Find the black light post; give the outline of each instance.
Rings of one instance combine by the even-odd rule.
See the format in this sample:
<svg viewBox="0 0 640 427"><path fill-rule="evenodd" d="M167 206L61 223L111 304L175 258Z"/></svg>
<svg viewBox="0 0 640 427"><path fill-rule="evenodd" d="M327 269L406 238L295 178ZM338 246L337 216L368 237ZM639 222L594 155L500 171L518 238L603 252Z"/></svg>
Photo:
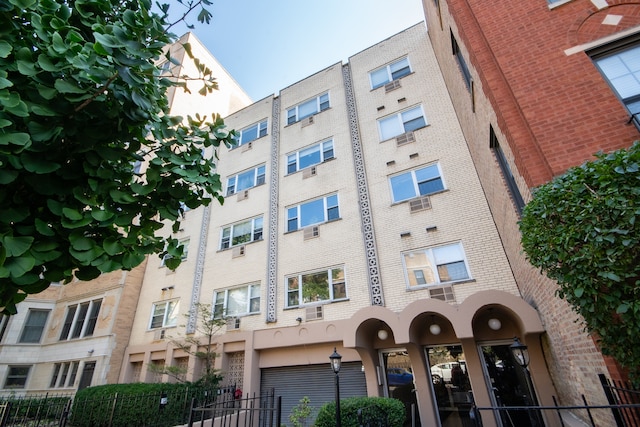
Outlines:
<svg viewBox="0 0 640 427"><path fill-rule="evenodd" d="M537 406L537 399L534 391L528 366L530 361L530 357L528 351L528 347L520 342L518 338L514 336L514 342L510 347L511 352L518 364L522 367L525 372L525 379L528 396L532 406ZM543 425L539 412L537 411L528 414L534 426Z"/></svg>
<svg viewBox="0 0 640 427"><path fill-rule="evenodd" d="M342 355L338 354L334 346L334 352L330 357L331 365L332 369L335 374L335 394L336 416L336 427L341 427L340 399L339 388L339 372L341 368L341 361Z"/></svg>

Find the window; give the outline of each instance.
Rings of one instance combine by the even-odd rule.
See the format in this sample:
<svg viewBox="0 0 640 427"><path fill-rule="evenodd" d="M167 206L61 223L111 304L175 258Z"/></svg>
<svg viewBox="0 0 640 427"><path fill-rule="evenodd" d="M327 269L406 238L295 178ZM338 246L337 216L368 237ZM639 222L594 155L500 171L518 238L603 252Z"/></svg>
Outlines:
<svg viewBox="0 0 640 427"><path fill-rule="evenodd" d="M8 325L10 316L6 314L2 313L0 313L0 342L2 341Z"/></svg>
<svg viewBox="0 0 640 427"><path fill-rule="evenodd" d="M48 317L50 310L29 309L24 327L20 339L19 343L39 343L41 339Z"/></svg>
<svg viewBox="0 0 640 427"><path fill-rule="evenodd" d="M258 217L229 226L222 229L220 247L221 250L234 246L241 245L253 241L262 240L263 232L263 217Z"/></svg>
<svg viewBox="0 0 640 427"><path fill-rule="evenodd" d="M407 57L380 68L369 73L370 80L372 89L375 89L395 80L399 79L411 73L410 65Z"/></svg>
<svg viewBox="0 0 640 427"><path fill-rule="evenodd" d="M223 290L214 292L214 319L220 319L225 317L259 313L260 309L260 284L253 284L251 285Z"/></svg>
<svg viewBox="0 0 640 427"><path fill-rule="evenodd" d="M390 178L390 182L394 204L395 203L414 198L419 196L432 194L444 190L444 185L438 164L434 164L429 166L395 175Z"/></svg>
<svg viewBox="0 0 640 427"><path fill-rule="evenodd" d="M329 108L329 94L325 92L324 94L300 104L287 110L287 124L289 125L301 120L306 117L316 114Z"/></svg>
<svg viewBox="0 0 640 427"><path fill-rule="evenodd" d="M451 39L453 55L455 56L457 61L465 83L467 89L471 91L472 78L469 70L456 39L455 38L452 31L451 34Z"/></svg>
<svg viewBox="0 0 640 427"><path fill-rule="evenodd" d="M78 338L92 336L96 325L98 316L101 306L102 300L93 300L95 301L86 302L68 307L60 338L60 340L65 340Z"/></svg>
<svg viewBox="0 0 640 427"><path fill-rule="evenodd" d="M457 243L407 253L403 254L403 260L409 288L412 288L424 285L435 285L443 283L465 280L470 278L465 258L464 251L461 244Z"/></svg>
<svg viewBox="0 0 640 427"><path fill-rule="evenodd" d="M183 239L179 240L178 246L183 248L182 251L183 251L181 257L180 257L182 261L186 260L188 258L188 254L190 239L186 238L187 239ZM161 261L161 267L165 266L167 260L173 258L171 254L166 253L163 257Z"/></svg>
<svg viewBox="0 0 640 427"><path fill-rule="evenodd" d="M378 121L380 136L382 141L395 137L404 133L416 130L426 126L426 121L421 106L417 106L410 109L379 120Z"/></svg>
<svg viewBox="0 0 640 427"><path fill-rule="evenodd" d="M4 388L9 389L20 389L25 388L31 366L8 366L8 373L5 382Z"/></svg>
<svg viewBox="0 0 640 427"><path fill-rule="evenodd" d="M179 308L179 300L173 300L154 304L151 317L149 329L153 329L165 327L177 326L177 319Z"/></svg>
<svg viewBox="0 0 640 427"><path fill-rule="evenodd" d="M295 307L306 304L327 301L332 301L346 299L346 290L344 270L341 266L319 271L286 277L287 285L287 307Z"/></svg>
<svg viewBox="0 0 640 427"><path fill-rule="evenodd" d="M640 129L640 45L637 43L631 46L627 43L622 46L612 51L610 50L598 57L594 58L595 64L628 110L636 126Z"/></svg>
<svg viewBox="0 0 640 427"><path fill-rule="evenodd" d="M258 123L252 125L241 130L237 140L240 146L248 143L262 137L267 135L267 121L266 119Z"/></svg>
<svg viewBox="0 0 640 427"><path fill-rule="evenodd" d="M334 220L339 218L338 195L332 195L326 197L314 200L297 206L291 207L287 209L287 231L289 232L312 225Z"/></svg>
<svg viewBox="0 0 640 427"><path fill-rule="evenodd" d="M75 383L77 376L79 365L79 361L72 361L74 362L59 363L55 363L54 368L53 375L50 384L49 388L56 388L73 387Z"/></svg>
<svg viewBox="0 0 640 427"><path fill-rule="evenodd" d="M287 156L287 174L289 174L326 161L334 158L333 141L329 140L306 148Z"/></svg>
<svg viewBox="0 0 640 427"><path fill-rule="evenodd" d="M228 196L233 194L265 183L265 165L260 166L255 168L238 174L228 178L226 195Z"/></svg>
<svg viewBox="0 0 640 427"><path fill-rule="evenodd" d="M506 181L509 192L515 204L517 212L521 214L525 204L518 188L514 177L505 155L501 148L492 126L490 126L490 147L496 156L499 166Z"/></svg>

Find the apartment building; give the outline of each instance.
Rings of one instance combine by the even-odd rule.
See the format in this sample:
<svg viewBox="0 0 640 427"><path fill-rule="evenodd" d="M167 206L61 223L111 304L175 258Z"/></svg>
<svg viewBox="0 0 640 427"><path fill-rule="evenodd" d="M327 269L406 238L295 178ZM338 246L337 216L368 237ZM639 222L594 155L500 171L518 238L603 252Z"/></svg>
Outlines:
<svg viewBox="0 0 640 427"><path fill-rule="evenodd" d="M638 59L640 55L640 9L637 1L585 0L544 0L525 2L485 2L473 0L423 0L430 39L441 68L484 192L519 289L527 302L537 308L546 331L542 341L548 365L562 404L580 404L582 393L593 403L607 404L597 375L603 374L619 380L624 374L612 359L603 357L593 339L585 333L580 319L565 302L555 297L557 285L534 270L522 254L517 223L524 203L531 199L533 189L592 157L595 152L606 152L629 146L639 138L640 86ZM607 420L598 419L598 425L607 425Z"/></svg>
<svg viewBox="0 0 640 427"><path fill-rule="evenodd" d="M238 145L232 149L220 148L218 170L223 180L225 203L187 212L183 228L174 235L188 244L188 254L175 273L165 269L159 259L149 258L119 382L173 381L168 375L158 376L150 365L184 367L187 381L201 377L203 362L172 344L186 335L197 337L197 319L192 313L197 304L211 304L214 314L228 323L215 338L216 366L223 374L225 383L254 394L272 388L283 397L284 419L304 395L317 407L334 398L334 376L328 361L335 349L342 357L341 396L394 396L416 411L418 424L452 426L467 422L472 401L487 407L498 399L509 405L550 404L555 391L543 357L546 333L537 310L522 297L456 113L424 23L420 23L349 58L347 62L335 64L225 117L228 126L240 131ZM509 352L515 336L528 345L533 389L528 386L526 373ZM497 425L502 421L487 413L484 425ZM554 414L544 414L549 425L559 424Z"/></svg>
<svg viewBox="0 0 640 427"><path fill-rule="evenodd" d="M52 393L72 393L85 387L117 382L119 377L146 268L146 262L132 270L108 273L88 282L75 281L63 286L58 283L37 295L31 295L18 305L18 315L0 318L0 394L11 393L17 395ZM189 95L179 88L170 88L171 113L185 116L198 114L211 116L212 112L226 115L250 103L250 99L192 33L187 33L170 47L171 53L182 65L167 64L166 70L174 75L198 75L194 63L187 58L183 45L189 42L194 55L214 71L220 90L206 97ZM197 93L201 82L189 81L188 86L193 93Z"/></svg>

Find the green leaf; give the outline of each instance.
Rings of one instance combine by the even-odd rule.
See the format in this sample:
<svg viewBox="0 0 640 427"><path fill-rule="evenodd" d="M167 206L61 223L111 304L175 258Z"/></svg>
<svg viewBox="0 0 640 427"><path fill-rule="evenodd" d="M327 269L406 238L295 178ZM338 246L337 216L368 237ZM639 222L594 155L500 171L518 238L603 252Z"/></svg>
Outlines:
<svg viewBox="0 0 640 427"><path fill-rule="evenodd" d="M21 9L28 9L35 4L37 0L9 0L9 2L15 6L16 6Z"/></svg>
<svg viewBox="0 0 640 427"><path fill-rule="evenodd" d="M120 241L114 238L110 238L105 240L103 247L106 253L111 256L115 255L122 252L124 250L124 246L120 243Z"/></svg>
<svg viewBox="0 0 640 427"><path fill-rule="evenodd" d="M41 155L34 154L26 152L19 157L25 169L30 172L38 174L45 174L50 173L59 169L61 165L57 163L48 161Z"/></svg>
<svg viewBox="0 0 640 427"><path fill-rule="evenodd" d="M73 221L77 221L82 219L83 217L82 213L78 212L77 210L66 207L62 208L62 214L67 218Z"/></svg>
<svg viewBox="0 0 640 427"><path fill-rule="evenodd" d="M41 235L48 236L53 236L56 234L55 233L51 227L45 222L38 218L36 218L34 222L36 229Z"/></svg>
<svg viewBox="0 0 640 427"><path fill-rule="evenodd" d="M16 237L10 236L6 236L1 239L3 246L5 247L7 256L11 256L15 257L23 255L31 246L35 238L28 236L20 236Z"/></svg>
<svg viewBox="0 0 640 427"><path fill-rule="evenodd" d="M0 58L6 58L9 56L12 51L12 45L8 42L4 40L0 40Z"/></svg>
<svg viewBox="0 0 640 427"><path fill-rule="evenodd" d="M87 281L92 280L100 276L101 272L99 269L93 266L82 266L75 272L75 276L80 280Z"/></svg>
<svg viewBox="0 0 640 427"><path fill-rule="evenodd" d="M5 261L4 266L8 271L11 277L16 278L22 276L30 271L35 265L35 259L31 256L28 255L19 257L9 258Z"/></svg>
<svg viewBox="0 0 640 427"><path fill-rule="evenodd" d="M57 79L54 85L57 91L61 93L82 94L87 92L73 83L61 79Z"/></svg>

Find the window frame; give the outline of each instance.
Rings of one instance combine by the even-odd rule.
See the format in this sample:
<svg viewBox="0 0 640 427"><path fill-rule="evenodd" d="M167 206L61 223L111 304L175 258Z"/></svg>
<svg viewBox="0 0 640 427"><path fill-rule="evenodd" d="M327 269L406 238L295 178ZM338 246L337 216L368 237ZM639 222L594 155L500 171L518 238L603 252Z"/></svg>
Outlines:
<svg viewBox="0 0 640 427"><path fill-rule="evenodd" d="M263 240L264 230L264 218L263 215L229 225L221 228L219 246L219 250L224 250L250 243ZM235 228L250 222L251 230L249 234L250 238L249 240L233 244ZM228 234L225 238L225 231L229 230ZM256 226L259 222L260 227ZM227 244L224 243L228 240Z"/></svg>
<svg viewBox="0 0 640 427"><path fill-rule="evenodd" d="M172 299L170 300L160 301L152 304L152 308L148 325L148 330L153 330L172 327L176 327L179 311L179 299ZM164 306L164 311L162 314L162 322L160 326L153 326L154 318L160 314L156 314L156 307ZM171 316L171 313L175 313L172 319L172 323L167 322L169 316ZM170 308L171 304L175 304L171 310Z"/></svg>
<svg viewBox="0 0 640 427"><path fill-rule="evenodd" d="M98 317L102 306L103 298L93 300L85 301L67 306L59 341L65 341L83 338L93 336L97 322Z"/></svg>
<svg viewBox="0 0 640 427"><path fill-rule="evenodd" d="M292 206L285 208L285 220L287 231L287 233L303 229L308 227L333 221L340 219L340 201L337 193L332 194L320 197ZM310 208L312 204L316 203L321 200L323 201L322 219L315 222L306 223L303 227L303 221L302 216L307 213L303 212L304 207ZM296 224L295 228L291 228L291 223L295 220ZM333 199L335 199L335 203L333 203ZM335 213L337 210L337 216Z"/></svg>
<svg viewBox="0 0 640 427"><path fill-rule="evenodd" d="M464 248L461 242L455 242L402 252L402 262L407 290L430 288L473 280ZM451 265L460 263L464 266L466 275L464 278L449 280L442 279L439 267ZM451 262L444 262L438 263L436 256L436 252L440 250L444 252L446 249L453 248L462 255ZM407 263L407 257L411 258L417 254L424 255L428 264L408 267ZM416 270L421 270L423 279L426 283L418 283L418 276L415 275ZM414 275L416 284L412 284L410 275ZM432 282L429 280L433 278Z"/></svg>
<svg viewBox="0 0 640 427"><path fill-rule="evenodd" d="M231 196L241 191L245 191L263 184L266 182L266 163L261 165L257 166L235 174L227 178L227 181L225 193L226 196ZM249 172L253 172L253 183L248 187L238 190L238 181L239 177L249 173Z"/></svg>
<svg viewBox="0 0 640 427"><path fill-rule="evenodd" d="M408 56L399 59L391 62L383 66L373 70L368 73L371 90L374 90L387 84L393 81L398 80L406 76L411 74L413 71ZM385 71L387 75L387 80L382 83L375 84L373 78L374 73ZM406 66L396 71L392 71L393 66L401 63L406 61ZM399 72L397 71L402 71L408 68L408 72L403 73L398 76L393 76Z"/></svg>
<svg viewBox="0 0 640 427"><path fill-rule="evenodd" d="M490 124L490 147L495 156L506 183L509 194L514 203L518 215L521 215L525 204L516 182L511 168L498 140L497 136L492 126Z"/></svg>
<svg viewBox="0 0 640 427"><path fill-rule="evenodd" d="M48 388L73 388L79 371L80 361L70 361L68 362L55 363L54 366L51 380Z"/></svg>
<svg viewBox="0 0 640 427"><path fill-rule="evenodd" d="M262 300L261 295L261 286L259 282L248 284L241 286L237 286L214 291L213 297L212 312L214 319L223 319L229 317L240 317L259 314L261 311L261 304ZM234 291L238 291L246 289L246 302L244 300L246 311L230 314L227 312L229 305L229 298ZM257 310L252 311L252 307L257 303Z"/></svg>
<svg viewBox="0 0 640 427"><path fill-rule="evenodd" d="M10 365L8 366L3 389L25 389L31 372L32 365L24 365L18 364L16 365ZM10 378L24 378L24 381L19 384L9 384ZM24 375L12 374L12 370L21 369L26 369L26 373Z"/></svg>
<svg viewBox="0 0 640 427"><path fill-rule="evenodd" d="M301 149L293 153L288 154L286 166L287 170L286 175L289 175L325 162L331 160L335 159L335 148L333 139L328 139L323 141ZM312 153L318 152L320 158L318 162L314 163L310 163L303 167L300 167L300 163L301 153L302 153L308 150L316 149Z"/></svg>
<svg viewBox="0 0 640 427"><path fill-rule="evenodd" d="M326 91L314 97L299 103L294 106L287 109L287 125L295 124L303 119L317 114L330 108L331 104L330 100L329 91ZM310 105L314 103L315 100L315 111L308 113L300 114L300 107Z"/></svg>
<svg viewBox="0 0 640 427"><path fill-rule="evenodd" d="M285 276L285 309L296 308L330 303L344 301L348 300L346 269L344 265L339 265L326 268L299 273ZM323 273L327 273L327 284L328 298L326 299L305 302L304 289L304 277L315 276ZM341 293L345 296L336 297L336 286L342 286ZM342 271L342 277L334 278L332 272L335 271ZM290 288L291 279L295 279L297 284L297 288ZM294 296L295 301L292 305L292 296Z"/></svg>
<svg viewBox="0 0 640 427"><path fill-rule="evenodd" d="M380 140L382 142L395 138L401 135L421 129L429 125L422 104L419 104L377 119L377 123ZM403 116L419 109L420 116L406 120ZM407 129L407 124L415 121L422 118L423 124L417 127L410 126ZM393 133L394 132L400 129L401 127L403 132ZM385 135L388 131L392 135ZM393 124L388 126L387 123Z"/></svg>
<svg viewBox="0 0 640 427"><path fill-rule="evenodd" d="M29 308L23 326L18 342L22 344L37 344L41 342L43 334L49 319L50 309L43 309L33 307L35 308ZM44 322L40 325L30 325L29 323L32 318L32 313L46 313L44 317ZM32 331L36 329L40 329L37 332L37 340L26 340L28 334L34 332Z"/></svg>
<svg viewBox="0 0 640 427"><path fill-rule="evenodd" d="M237 143L237 147L242 146L268 135L268 119L266 118L262 120L251 125L245 127L239 131L239 134L236 139ZM253 128L256 128L256 132L255 137L245 140L244 135Z"/></svg>
<svg viewBox="0 0 640 427"><path fill-rule="evenodd" d="M392 204L397 204L420 197L433 195L448 190L442 173L441 167L439 163L431 163L433 164L424 165L420 167L390 175L388 181L391 194ZM394 191L395 187L393 181L396 178L402 177L408 175L410 175L413 186L414 193L412 197L402 198L396 199L396 192ZM420 184L429 182L433 182L437 180L440 181L442 188L422 194ZM429 169L435 169L438 173L437 177L426 180L420 180L417 176L417 172L425 171Z"/></svg>
<svg viewBox="0 0 640 427"><path fill-rule="evenodd" d="M188 238L179 239L179 241L178 246L182 246L184 247L183 252L181 256L181 261L185 261L188 257L189 247L190 241L190 237L186 237ZM173 256L167 253L162 257L160 267L165 267L166 265L166 261L169 259L173 258Z"/></svg>
<svg viewBox="0 0 640 427"><path fill-rule="evenodd" d="M473 78L471 74L466 60L465 60L457 40L454 35L452 30L450 30L451 39L452 53L455 57L459 68L466 86L469 92L472 90Z"/></svg>

